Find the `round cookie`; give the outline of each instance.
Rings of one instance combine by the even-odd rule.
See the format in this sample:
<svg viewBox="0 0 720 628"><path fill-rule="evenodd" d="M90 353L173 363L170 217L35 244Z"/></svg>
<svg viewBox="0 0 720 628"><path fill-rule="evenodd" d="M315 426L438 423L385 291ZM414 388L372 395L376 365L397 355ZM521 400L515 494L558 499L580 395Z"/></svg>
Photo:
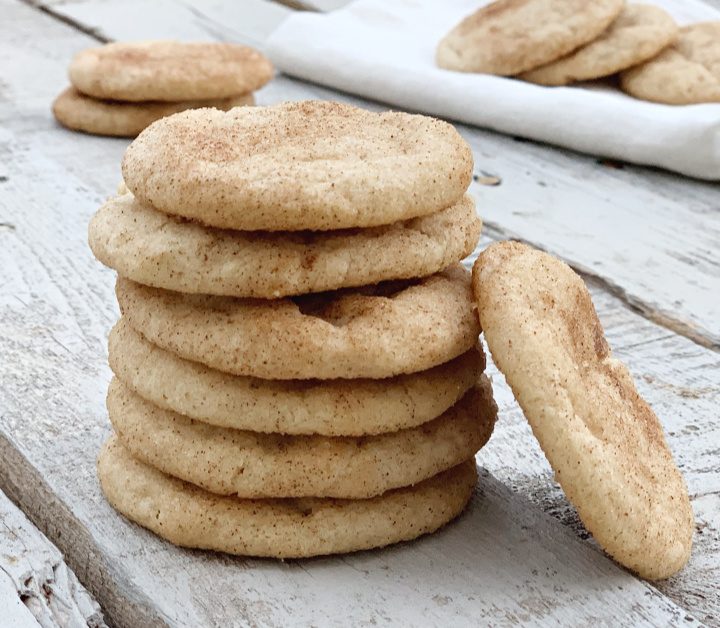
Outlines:
<svg viewBox="0 0 720 628"><path fill-rule="evenodd" d="M423 280L408 282L394 282L334 293L265 301L182 294L144 286L119 277L116 286L116 295L127 322L150 342L179 356L227 373L270 379L382 378L424 370L449 361L475 346L480 330L473 304L469 273L457 266Z"/></svg>
<svg viewBox="0 0 720 628"><path fill-rule="evenodd" d="M269 299L373 284L388 280L412 278L431 275L461 260L473 251L480 235L481 223L476 214L472 199L467 195L457 204L434 214L382 227L337 232L295 233L238 232L211 228L172 217L141 204L129 193L108 200L92 218L89 228L89 244L96 257L124 277L146 285L180 292Z"/></svg>
<svg viewBox="0 0 720 628"><path fill-rule="evenodd" d="M307 101L221 112L211 109L188 111L166 119L147 129L130 145L123 160L123 175L128 187L141 202L159 210L221 228L276 231L329 230L382 225L433 213L459 202L471 181L473 160L469 146L449 123L424 116L397 112L375 113L337 102Z"/></svg>
<svg viewBox="0 0 720 628"><path fill-rule="evenodd" d="M654 102L676 105L720 102L720 21L714 21L689 25L680 29L680 36L676 42L654 58L642 64L622 72L620 76L620 87L627 93L635 97Z"/></svg>
<svg viewBox="0 0 720 628"><path fill-rule="evenodd" d="M381 380L362 379L317 381L313 380L278 381L230 375L178 357L148 342L122 318L111 331L109 339L109 363L117 378L135 393L157 406L217 426L257 432L288 434L320 434L328 436L361 436L395 431L423 424L439 416L456 403L479 379L486 365L480 345L447 363L425 371Z"/></svg>
<svg viewBox="0 0 720 628"><path fill-rule="evenodd" d="M225 43L192 43L173 41L141 41L137 42L117 42L81 51L73 58L69 70L70 83L79 91L94 98L134 102L143 101L179 101L228 98L258 90L272 78L273 68L269 60L259 52L249 47Z"/></svg>
<svg viewBox="0 0 720 628"><path fill-rule="evenodd" d="M605 32L596 39L566 56L550 63L519 75L521 79L540 84L554 86L609 76L653 57L677 38L678 28L675 22L667 12L657 6L641 4L628 4Z"/></svg>
<svg viewBox="0 0 720 628"><path fill-rule="evenodd" d="M445 69L466 72L475 72L506 76L515 75L554 61L598 37L620 13L624 5L623 0L599 0L591 3L586 0L499 0L481 8L461 21L439 42L436 53L437 66Z"/></svg>
<svg viewBox="0 0 720 628"><path fill-rule="evenodd" d="M283 558L296 558L350 552L379 547L413 539L436 530L460 514L470 499L477 479L475 461L470 460L412 487L401 488L368 500L341 500L324 498L248 500L216 495L166 475L134 459L114 436L102 448L98 460L98 472L102 489L110 504L126 517L178 546L213 550L241 555Z"/></svg>
<svg viewBox="0 0 720 628"><path fill-rule="evenodd" d="M567 265L549 255L518 243L505 242L492 245L480 255L473 270L473 282L485 337L497 367L503 372L569 500L577 507L580 518L598 542L615 560L647 579L667 578L683 567L690 555L694 523L686 486L665 441L661 424L647 403L639 396L628 369L612 355L585 284Z"/></svg>
<svg viewBox="0 0 720 628"><path fill-rule="evenodd" d="M52 111L56 119L64 126L70 129L97 135L124 137L134 137L156 120L185 110L201 107L214 107L225 111L237 106L254 105L254 98L251 93L222 99L193 101L167 102L154 101L137 103L101 100L86 96L71 86L60 94L53 103Z"/></svg>
<svg viewBox="0 0 720 628"><path fill-rule="evenodd" d="M497 411L486 376L478 387L472 389L454 406L439 417L423 425L396 432L358 438L310 435L296 436L257 433L213 426L156 407L132 392L116 379L111 382L107 399L110 420L119 439L135 458L170 475L192 483L213 493L244 498L326 497L366 499L399 487L413 485L471 458L487 442L492 432Z"/></svg>

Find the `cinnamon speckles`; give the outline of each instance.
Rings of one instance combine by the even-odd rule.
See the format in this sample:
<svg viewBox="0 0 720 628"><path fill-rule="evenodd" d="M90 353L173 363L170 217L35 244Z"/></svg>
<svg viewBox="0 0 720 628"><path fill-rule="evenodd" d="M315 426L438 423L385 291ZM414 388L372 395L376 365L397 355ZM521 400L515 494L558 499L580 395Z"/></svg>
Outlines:
<svg viewBox="0 0 720 628"><path fill-rule="evenodd" d="M325 230L376 226L427 215L459 202L472 177L472 152L451 124L428 117L397 112L375 113L336 102L308 101L259 108L236 109L232 111L196 110L165 119L143 132L128 150L123 161L123 173L128 186L139 200L164 212L196 219L211 226L244 230Z"/></svg>
<svg viewBox="0 0 720 628"><path fill-rule="evenodd" d="M451 70L467 72L478 72L507 76L514 75L551 62L599 36L620 12L625 4L622 0L597 0L591 3L584 0L499 0L479 9L464 19L441 40L437 47L436 60L439 67Z"/></svg>
<svg viewBox="0 0 720 628"><path fill-rule="evenodd" d="M477 479L476 463L472 459L413 486L393 490L374 498L358 500L307 498L301 500L287 499L242 499L214 494L168 475L134 458L114 435L102 448L98 461L98 473L103 491L110 503L123 514L177 545L228 552L241 555L293 558L349 552L384 546L406 540L434 531L458 515L469 501Z"/></svg>
<svg viewBox="0 0 720 628"><path fill-rule="evenodd" d="M183 292L272 299L279 297L369 285L388 280L427 276L444 269L471 253L479 237L481 225L471 198L466 196L453 206L434 214L382 227L331 232L246 232L215 229L183 219L178 219L141 204L129 193L107 200L90 222L89 243L96 257L125 277L146 285Z"/></svg>
<svg viewBox="0 0 720 628"><path fill-rule="evenodd" d="M410 286L390 299L349 290L323 296L329 322L315 315L304 315L295 303L287 298L269 301L190 295L151 288L122 278L118 279L116 291L121 308L129 324L151 342L177 355L228 373L272 379L382 378L426 369L454 358L475 346L480 329L473 310L469 273L460 267L454 267Z"/></svg>

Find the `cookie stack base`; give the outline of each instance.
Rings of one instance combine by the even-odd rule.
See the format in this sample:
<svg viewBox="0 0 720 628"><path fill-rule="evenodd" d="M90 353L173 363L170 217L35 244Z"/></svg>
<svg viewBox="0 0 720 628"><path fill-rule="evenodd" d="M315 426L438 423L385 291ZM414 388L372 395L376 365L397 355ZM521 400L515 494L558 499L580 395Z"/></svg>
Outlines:
<svg viewBox="0 0 720 628"><path fill-rule="evenodd" d="M102 448L98 461L98 471L102 489L111 505L128 518L178 546L215 550L232 554L263 557L294 558L358 551L410 540L439 529L460 514L471 497L477 478L474 460L470 460L414 486L395 490L368 500L346 500L319 498L248 500L216 495L162 473L134 459L114 435Z"/></svg>

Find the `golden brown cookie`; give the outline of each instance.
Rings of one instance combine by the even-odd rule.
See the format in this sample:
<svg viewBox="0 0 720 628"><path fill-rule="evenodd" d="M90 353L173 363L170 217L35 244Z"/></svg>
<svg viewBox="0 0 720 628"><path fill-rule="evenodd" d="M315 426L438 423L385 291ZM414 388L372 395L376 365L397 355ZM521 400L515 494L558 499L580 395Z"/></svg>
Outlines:
<svg viewBox="0 0 720 628"><path fill-rule="evenodd" d="M123 174L128 187L140 201L159 210L221 228L277 231L326 230L383 225L433 213L459 202L471 181L473 160L470 148L450 124L428 117L397 112L375 113L337 102L306 101L220 112L212 109L188 111L158 122L139 136L128 149L123 160Z"/></svg>
<svg viewBox="0 0 720 628"><path fill-rule="evenodd" d="M230 375L184 359L151 344L122 319L111 330L109 341L109 363L116 376L129 388L155 405L213 425L250 431L289 434L322 434L328 436L361 436L395 431L423 424L447 411L478 381L485 365L484 354L479 346L446 363L425 371L379 380L364 379L342 380L288 380L280 381Z"/></svg>
<svg viewBox="0 0 720 628"><path fill-rule="evenodd" d="M599 0L592 2L585 0L499 0L481 8L464 19L441 40L437 47L436 60L439 67L450 70L510 76L550 63L598 37L620 13L624 5L623 0Z"/></svg>
<svg viewBox="0 0 720 628"><path fill-rule="evenodd" d="M102 448L98 461L98 471L102 489L110 504L126 517L179 546L214 550L240 555L294 558L350 552L379 547L415 538L438 529L460 514L470 499L478 476L473 459L412 487L401 488L368 500L344 500L321 498L246 500L213 494L167 475L134 459L114 436Z"/></svg>
<svg viewBox="0 0 720 628"><path fill-rule="evenodd" d="M116 379L112 381L108 392L107 405L111 422L119 439L135 458L170 475L192 483L213 493L248 498L285 497L328 497L358 499L370 498L395 488L416 484L473 456L489 439L495 422L496 410L488 380L485 376L482 381L444 414L423 425L395 432L357 438L312 435L294 436L258 433L214 426L156 407L132 392Z"/></svg>
<svg viewBox="0 0 720 628"><path fill-rule="evenodd" d="M653 57L677 39L678 28L672 17L660 7L644 4L627 4L619 15L599 37L584 46L557 60L520 75L521 79L540 84L554 86L603 77L613 74Z"/></svg>
<svg viewBox="0 0 720 628"><path fill-rule="evenodd" d="M459 266L422 280L382 284L351 290L266 301L182 294L144 286L122 278L118 279L116 291L121 310L130 325L152 343L183 358L195 361L224 372L268 379L299 379L382 378L424 370L451 360L475 346L480 331L473 303L469 274Z"/></svg>
<svg viewBox="0 0 720 628"><path fill-rule="evenodd" d="M151 102L128 102L101 100L86 96L71 86L62 92L53 103L52 111L56 119L64 126L70 129L97 135L124 137L134 137L156 120L185 110L201 107L212 107L223 110L227 110L237 106L254 105L254 98L252 94L247 94L220 99L210 100L170 102L155 101Z"/></svg>
<svg viewBox="0 0 720 628"><path fill-rule="evenodd" d="M69 70L70 81L78 91L95 98L135 102L142 101L179 101L228 98L257 90L272 78L273 70L271 62L259 52L249 47L225 43L162 41L142 41L138 42L117 42L81 51L73 58Z"/></svg>
<svg viewBox="0 0 720 628"><path fill-rule="evenodd" d="M109 199L90 221L89 243L96 257L125 277L149 286L190 293L273 299L279 297L361 286L394 279L406 279L431 275L461 260L473 251L480 235L481 223L476 214L473 200L467 195L457 204L434 214L387 226L347 231L305 233L285 232L244 232L215 229L173 217L141 204L129 193Z"/></svg>
<svg viewBox="0 0 720 628"><path fill-rule="evenodd" d="M497 367L503 372L555 472L555 476L584 523L601 546L620 563L648 579L666 578L682 568L690 556L694 524L686 486L666 443L661 424L647 403L641 398L626 367L612 355L585 284L565 263L520 243L504 242L489 246L478 259L473 270L473 283L485 337Z"/></svg>
<svg viewBox="0 0 720 628"><path fill-rule="evenodd" d="M680 35L676 43L665 50L656 57L642 64L624 71L620 76L620 84L623 91L635 97L656 102L676 105L720 102L720 21L715 21L689 25L680 30Z"/></svg>

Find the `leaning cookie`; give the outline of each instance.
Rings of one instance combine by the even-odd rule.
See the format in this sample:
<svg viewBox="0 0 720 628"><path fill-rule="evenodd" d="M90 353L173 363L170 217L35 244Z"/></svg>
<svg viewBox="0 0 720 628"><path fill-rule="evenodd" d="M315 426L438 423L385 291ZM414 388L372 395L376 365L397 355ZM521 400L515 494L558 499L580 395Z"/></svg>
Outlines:
<svg viewBox="0 0 720 628"><path fill-rule="evenodd" d="M666 578L682 568L690 556L694 524L686 485L666 443L661 424L647 403L641 398L626 367L612 355L585 284L565 263L520 243L504 242L490 246L478 257L473 270L473 284L485 337L497 367L503 372L569 500L575 505L582 521L601 546L620 563L648 579Z"/></svg>
<svg viewBox="0 0 720 628"><path fill-rule="evenodd" d="M642 64L622 72L620 76L620 87L627 93L637 98L655 102L676 105L708 103L720 102L720 21L714 21L689 25L681 29L679 39L656 57Z"/></svg>
<svg viewBox="0 0 720 628"><path fill-rule="evenodd" d="M237 108L227 113L211 109L189 111L166 118L146 130L130 145L123 159L123 175L128 187L140 202L168 214L196 220L209 226L246 231L280 231L331 230L384 225L431 214L459 203L471 182L473 161L469 146L448 122L402 112L372 112L341 103L324 101L303 101L256 108Z"/></svg>
<svg viewBox="0 0 720 628"><path fill-rule="evenodd" d="M413 539L438 529L459 515L470 499L477 479L475 461L470 460L414 486L398 489L368 500L342 500L326 498L246 500L213 494L169 476L133 458L114 436L102 448L98 460L98 471L101 487L110 504L127 517L177 545L219 551L241 555L292 558L350 552L378 547Z"/></svg>
<svg viewBox="0 0 720 628"><path fill-rule="evenodd" d="M479 238L481 226L472 198L467 195L451 207L430 215L375 228L326 232L284 233L248 232L221 230L169 216L139 202L129 193L107 200L91 221L88 232L90 246L97 259L118 271L120 275L146 285L185 293L261 298L269 299L367 285L389 280L422 277L438 272L459 261L472 252Z"/></svg>
<svg viewBox="0 0 720 628"><path fill-rule="evenodd" d="M671 16L661 8L652 5L628 4L610 27L595 40L564 57L545 65L519 75L520 79L544 85L556 86L608 76L652 58L676 39L678 28Z"/></svg>
<svg viewBox="0 0 720 628"><path fill-rule="evenodd" d="M234 107L254 104L253 94L247 94L212 100L168 102L155 101L151 102L126 102L96 99L85 95L70 86L60 94L53 103L52 111L56 119L64 126L70 129L96 135L123 137L135 137L153 122L169 115L190 109L202 107L211 107L223 110L228 110Z"/></svg>
<svg viewBox="0 0 720 628"><path fill-rule="evenodd" d="M591 2L584 0L499 0L481 8L464 19L441 40L436 50L436 62L439 67L450 70L510 76L550 63L598 37L618 15L624 6L623 0L598 0Z"/></svg>

